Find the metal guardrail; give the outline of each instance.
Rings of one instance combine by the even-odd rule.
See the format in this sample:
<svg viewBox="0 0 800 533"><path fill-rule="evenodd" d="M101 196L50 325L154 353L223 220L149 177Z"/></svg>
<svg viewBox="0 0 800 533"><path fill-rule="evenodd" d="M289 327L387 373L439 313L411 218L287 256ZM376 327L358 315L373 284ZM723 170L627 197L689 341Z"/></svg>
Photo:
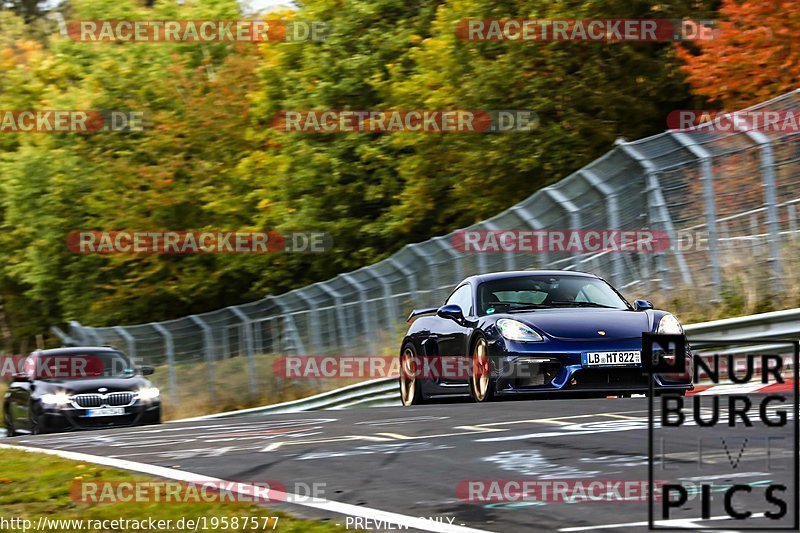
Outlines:
<svg viewBox="0 0 800 533"><path fill-rule="evenodd" d="M399 386L396 378L380 378L359 383L301 399L288 402L191 418L179 420L184 421L204 420L220 418L247 416L253 414L278 414L327 409L343 409L357 407L364 407L387 406L400 405L399 396Z"/></svg>
<svg viewBox="0 0 800 533"><path fill-rule="evenodd" d="M396 378L383 378L363 382L295 401L195 418L190 420L197 420L271 413L275 414L328 409L340 409L362 407L380 407L400 405L398 383ZM685 325L684 329L691 340L759 340L800 338L800 308ZM749 352L772 349L776 346L768 343L748 347Z"/></svg>
<svg viewBox="0 0 800 533"><path fill-rule="evenodd" d="M691 339L700 340L728 339L733 340L766 340L780 338L800 338L800 308L778 311L712 321L686 325L684 329Z"/></svg>

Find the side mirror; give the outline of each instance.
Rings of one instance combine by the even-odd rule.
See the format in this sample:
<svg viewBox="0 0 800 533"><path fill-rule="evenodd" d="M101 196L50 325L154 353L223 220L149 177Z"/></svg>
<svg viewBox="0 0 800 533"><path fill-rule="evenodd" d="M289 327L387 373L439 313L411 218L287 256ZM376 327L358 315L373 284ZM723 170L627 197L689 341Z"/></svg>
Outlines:
<svg viewBox="0 0 800 533"><path fill-rule="evenodd" d="M148 375L152 375L155 371L154 367L148 365L144 365L140 367L140 368L142 375L146 376Z"/></svg>
<svg viewBox="0 0 800 533"><path fill-rule="evenodd" d="M653 309L653 305L650 301L642 299L636 299L634 302L634 307L636 311L642 311L650 309Z"/></svg>
<svg viewBox="0 0 800 533"><path fill-rule="evenodd" d="M451 304L440 307L437 311L437 316L444 318L453 320L460 324L464 322L464 318L462 310L459 306L454 304Z"/></svg>
<svg viewBox="0 0 800 533"><path fill-rule="evenodd" d="M12 375L12 382L29 382L30 380L28 374L24 373L15 373L13 374Z"/></svg>

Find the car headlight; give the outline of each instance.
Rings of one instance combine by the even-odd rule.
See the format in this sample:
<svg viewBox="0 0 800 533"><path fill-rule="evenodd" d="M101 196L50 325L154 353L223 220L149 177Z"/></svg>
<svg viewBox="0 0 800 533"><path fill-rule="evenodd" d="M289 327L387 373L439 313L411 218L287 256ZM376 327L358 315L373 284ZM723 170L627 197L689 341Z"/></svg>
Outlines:
<svg viewBox="0 0 800 533"><path fill-rule="evenodd" d="M503 337L509 340L527 342L535 342L542 341L543 337L524 323L510 319L499 319L496 324Z"/></svg>
<svg viewBox="0 0 800 533"><path fill-rule="evenodd" d="M158 388L154 387L150 387L148 388L143 388L138 391L138 398L145 401L150 400L154 400L160 396L160 392Z"/></svg>
<svg viewBox="0 0 800 533"><path fill-rule="evenodd" d="M657 333L662 334L683 334L684 332L682 327L680 323L674 315L670 314L665 314L660 320L657 329Z"/></svg>
<svg viewBox="0 0 800 533"><path fill-rule="evenodd" d="M68 394L63 392L52 394L48 393L41 396L41 400L43 404L53 406L64 406L69 404L71 400Z"/></svg>

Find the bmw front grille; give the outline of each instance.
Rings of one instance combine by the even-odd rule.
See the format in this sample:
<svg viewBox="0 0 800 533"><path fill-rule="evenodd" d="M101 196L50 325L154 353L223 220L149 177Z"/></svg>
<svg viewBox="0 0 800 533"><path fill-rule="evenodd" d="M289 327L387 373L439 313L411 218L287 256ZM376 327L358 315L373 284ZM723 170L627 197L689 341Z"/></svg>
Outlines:
<svg viewBox="0 0 800 533"><path fill-rule="evenodd" d="M113 407L119 407L131 405L134 401L136 396L134 392L126 391L124 392L116 392L105 394L94 393L88 394L79 394L71 397L74 406L80 408Z"/></svg>

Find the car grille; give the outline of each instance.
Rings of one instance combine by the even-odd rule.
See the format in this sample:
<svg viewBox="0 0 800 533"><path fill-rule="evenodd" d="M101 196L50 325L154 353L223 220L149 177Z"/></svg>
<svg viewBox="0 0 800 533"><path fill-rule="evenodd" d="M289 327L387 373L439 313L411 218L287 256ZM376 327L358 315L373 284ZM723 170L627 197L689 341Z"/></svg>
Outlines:
<svg viewBox="0 0 800 533"><path fill-rule="evenodd" d="M629 386L646 388L648 385L648 379L641 368L617 368L599 369L583 369L576 372L573 376L573 385L578 387L595 388L612 388L620 386Z"/></svg>
<svg viewBox="0 0 800 533"><path fill-rule="evenodd" d="M132 403L136 394L132 392L115 392L106 394L79 394L72 397L72 400L75 405L82 408L92 408L106 406L126 406Z"/></svg>
<svg viewBox="0 0 800 533"><path fill-rule="evenodd" d="M513 383L515 388L550 386L552 381L561 369L562 365L558 362L536 363L525 362L525 358L520 358L523 360L514 363L513 372Z"/></svg>

